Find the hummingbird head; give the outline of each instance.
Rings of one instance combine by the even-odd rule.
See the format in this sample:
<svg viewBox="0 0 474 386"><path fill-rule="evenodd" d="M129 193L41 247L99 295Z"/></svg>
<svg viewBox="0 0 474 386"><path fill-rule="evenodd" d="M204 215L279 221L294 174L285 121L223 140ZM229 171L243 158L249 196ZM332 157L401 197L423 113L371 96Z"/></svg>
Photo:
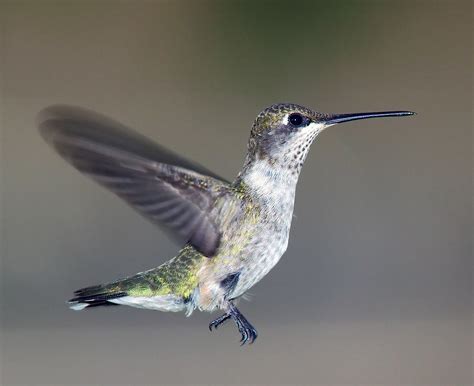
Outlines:
<svg viewBox="0 0 474 386"><path fill-rule="evenodd" d="M298 175L312 143L318 134L326 128L333 125L354 120L383 117L414 115L411 111L397 111L339 114L330 114L320 113L296 104L280 103L271 106L263 110L257 117L252 127L248 148L248 161L265 160L272 165L289 168L294 175Z"/></svg>

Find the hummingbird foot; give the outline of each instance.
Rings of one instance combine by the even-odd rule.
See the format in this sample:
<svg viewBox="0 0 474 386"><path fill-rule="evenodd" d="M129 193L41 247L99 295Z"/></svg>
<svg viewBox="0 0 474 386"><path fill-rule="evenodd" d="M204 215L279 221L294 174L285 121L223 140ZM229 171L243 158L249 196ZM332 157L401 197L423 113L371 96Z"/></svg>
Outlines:
<svg viewBox="0 0 474 386"><path fill-rule="evenodd" d="M231 317L230 313L227 313L222 315L209 323L209 329L211 332L213 328L216 329L222 324L231 318Z"/></svg>
<svg viewBox="0 0 474 386"><path fill-rule="evenodd" d="M231 318L233 319L236 324L238 329L242 336L240 341L242 346L247 343L252 344L256 339L258 335L257 331L237 308L233 303L229 302L229 308L227 313L223 315L212 321L209 325L209 329L212 331L213 328L217 329L219 326Z"/></svg>
<svg viewBox="0 0 474 386"><path fill-rule="evenodd" d="M240 311L230 302L230 307L229 312L232 318L236 324L240 333L241 333L242 337L240 341L242 346L247 343L252 344L256 340L258 335L257 331L250 323Z"/></svg>

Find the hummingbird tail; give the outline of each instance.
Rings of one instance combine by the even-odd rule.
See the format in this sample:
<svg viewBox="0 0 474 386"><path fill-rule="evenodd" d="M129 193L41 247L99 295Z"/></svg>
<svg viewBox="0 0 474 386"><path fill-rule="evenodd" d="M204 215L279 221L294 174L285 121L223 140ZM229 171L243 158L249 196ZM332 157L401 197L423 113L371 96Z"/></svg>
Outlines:
<svg viewBox="0 0 474 386"><path fill-rule="evenodd" d="M97 285L95 286L85 287L74 292L74 298L70 299L68 303L71 309L76 310L81 310L87 307L107 306L116 305L120 305L109 300L117 299L121 297L127 296L127 292L119 291L115 290L107 285Z"/></svg>
<svg viewBox="0 0 474 386"><path fill-rule="evenodd" d="M74 310L80 310L91 307L117 305L125 305L133 307L175 312L180 311L186 311L189 315L194 308L193 298L194 282L190 284L186 281L173 281L173 276L170 275L169 265L163 265L163 266L106 284L92 286L80 289L74 292L74 297L68 301L69 307Z"/></svg>

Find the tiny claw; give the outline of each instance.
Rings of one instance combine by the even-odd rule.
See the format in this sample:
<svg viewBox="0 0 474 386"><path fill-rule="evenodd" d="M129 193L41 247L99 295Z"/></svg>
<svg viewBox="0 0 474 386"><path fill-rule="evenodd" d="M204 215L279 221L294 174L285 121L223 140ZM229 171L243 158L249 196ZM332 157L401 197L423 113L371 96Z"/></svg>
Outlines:
<svg viewBox="0 0 474 386"><path fill-rule="evenodd" d="M242 337L240 341L241 342L241 346L242 346L247 342L249 338L248 334L246 330L241 330Z"/></svg>
<svg viewBox="0 0 474 386"><path fill-rule="evenodd" d="M252 333L252 338L250 343L248 344L253 344L257 338L258 336L258 334L256 330L253 330Z"/></svg>
<svg viewBox="0 0 474 386"><path fill-rule="evenodd" d="M242 329L241 334L242 334L241 345L248 343L248 344L252 344L257 339L258 335L257 331L255 329L251 328L244 328L246 329Z"/></svg>
<svg viewBox="0 0 474 386"><path fill-rule="evenodd" d="M256 338L254 333L255 332L251 331L249 340L248 344L253 344L253 342L254 342Z"/></svg>

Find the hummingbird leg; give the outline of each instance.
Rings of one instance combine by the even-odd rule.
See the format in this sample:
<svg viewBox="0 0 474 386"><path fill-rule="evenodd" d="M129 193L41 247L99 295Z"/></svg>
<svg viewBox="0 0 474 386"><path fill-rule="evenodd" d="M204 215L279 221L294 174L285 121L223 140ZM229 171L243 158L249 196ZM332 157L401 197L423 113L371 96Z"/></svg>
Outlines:
<svg viewBox="0 0 474 386"><path fill-rule="evenodd" d="M223 323L232 318L236 324L242 336L241 341L241 345L247 343L252 344L256 339L258 335L257 331L237 308L233 303L229 302L229 308L227 313L223 315L212 321L209 325L209 329L212 331L213 328L217 329L219 325Z"/></svg>
<svg viewBox="0 0 474 386"><path fill-rule="evenodd" d="M244 345L246 343L252 344L256 340L258 335L257 331L237 308L233 303L229 302L229 313L232 318L236 324L242 336L241 341L241 345Z"/></svg>
<svg viewBox="0 0 474 386"><path fill-rule="evenodd" d="M231 318L231 316L229 313L225 313L227 314L224 314L212 321L211 322L209 325L209 329L211 332L213 328L216 329L222 324Z"/></svg>
<svg viewBox="0 0 474 386"><path fill-rule="evenodd" d="M220 283L222 288L225 290L226 294L225 299L227 306L227 312L210 323L208 328L212 331L213 328L217 329L222 324L231 318L234 320L242 336L241 341L241 345L247 343L252 344L256 339L258 335L256 330L240 312L234 304L227 297L235 287L238 281L241 272L236 272L229 275Z"/></svg>

